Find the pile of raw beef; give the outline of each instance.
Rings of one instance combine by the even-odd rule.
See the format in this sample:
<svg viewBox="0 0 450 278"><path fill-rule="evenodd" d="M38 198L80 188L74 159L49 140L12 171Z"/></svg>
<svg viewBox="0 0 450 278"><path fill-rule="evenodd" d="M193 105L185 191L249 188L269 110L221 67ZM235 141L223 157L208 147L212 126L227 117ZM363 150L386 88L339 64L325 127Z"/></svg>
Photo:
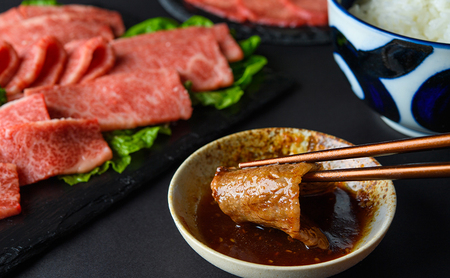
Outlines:
<svg viewBox="0 0 450 278"><path fill-rule="evenodd" d="M145 34L127 38L119 38L125 30L120 13L91 6L77 5L58 6L19 6L0 14L0 87L6 90L8 102L0 107L0 219L21 213L19 186L30 184L57 175L87 172L111 159L112 153L101 132L118 129L127 129L191 118L193 108L183 82L190 80L194 91L207 91L229 86L234 82L229 62L242 60L243 56L242 50L231 36L226 25L218 24L210 28L194 27Z"/></svg>
<svg viewBox="0 0 450 278"><path fill-rule="evenodd" d="M223 18L240 23L249 22L266 25L282 27L317 26L322 26L327 25L328 21L327 6L327 0L226 0L183 0L187 3Z"/></svg>

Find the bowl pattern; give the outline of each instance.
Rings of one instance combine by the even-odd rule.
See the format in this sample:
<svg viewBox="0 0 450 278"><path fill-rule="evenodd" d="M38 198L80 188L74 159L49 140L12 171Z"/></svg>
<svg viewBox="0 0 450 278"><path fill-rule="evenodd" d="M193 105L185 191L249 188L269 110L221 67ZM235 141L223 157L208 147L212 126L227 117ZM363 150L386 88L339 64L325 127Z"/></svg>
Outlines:
<svg viewBox="0 0 450 278"><path fill-rule="evenodd" d="M385 31L364 22L351 15L347 10L354 1L344 1L341 5L335 0L329 0L329 15L335 60L345 74L350 83L355 94L374 110L380 114L387 123L401 132L413 136L450 131L450 45L441 43L434 43L406 37Z"/></svg>

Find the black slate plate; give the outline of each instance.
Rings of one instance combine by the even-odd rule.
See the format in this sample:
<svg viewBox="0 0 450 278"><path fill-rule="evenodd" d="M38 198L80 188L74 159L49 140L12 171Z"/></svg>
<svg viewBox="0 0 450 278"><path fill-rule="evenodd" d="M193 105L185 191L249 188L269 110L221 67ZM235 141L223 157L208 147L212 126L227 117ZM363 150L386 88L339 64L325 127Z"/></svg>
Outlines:
<svg viewBox="0 0 450 278"><path fill-rule="evenodd" d="M236 40L245 39L253 35L257 35L261 37L262 43L280 45L314 45L327 44L331 42L330 37L329 27L308 27L308 26L296 28L282 28L259 25L247 23L243 24L233 22L204 11L184 2L183 0L159 0L159 3L173 16L180 21L184 21L194 15L199 15L207 17L216 23L222 22L226 22L231 29L235 30Z"/></svg>
<svg viewBox="0 0 450 278"><path fill-rule="evenodd" d="M291 80L266 68L264 71L257 75L240 102L226 109L220 111L210 107L194 107L193 117L187 121L174 122L171 127L173 133L171 136L160 135L151 150L143 150L133 155L131 164L124 173L120 174L110 171L100 176L96 176L88 182L79 184L72 187L55 178L50 179L21 188L22 208L22 214L0 221L0 244L1 248L0 261L0 275L10 271L29 258L35 256L51 246L54 241L81 227L141 186L151 186L151 180L175 164L179 163L191 153L203 145L223 135L227 128L253 114L259 109L287 91L295 83Z"/></svg>

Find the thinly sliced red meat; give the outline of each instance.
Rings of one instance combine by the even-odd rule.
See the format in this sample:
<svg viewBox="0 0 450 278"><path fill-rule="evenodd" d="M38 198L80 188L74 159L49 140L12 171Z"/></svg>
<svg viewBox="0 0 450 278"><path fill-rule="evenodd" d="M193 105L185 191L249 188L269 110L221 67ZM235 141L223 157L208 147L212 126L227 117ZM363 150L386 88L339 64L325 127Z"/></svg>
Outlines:
<svg viewBox="0 0 450 278"><path fill-rule="evenodd" d="M186 2L204 10L214 14L220 17L227 18L234 21L239 22L244 22L247 18L247 14L245 8L240 4L241 0L229 0L225 1L221 0L185 0Z"/></svg>
<svg viewBox="0 0 450 278"><path fill-rule="evenodd" d="M20 192L18 175L16 165L8 163L0 163L0 219L2 219L19 214L20 214L21 210L20 199Z"/></svg>
<svg viewBox="0 0 450 278"><path fill-rule="evenodd" d="M65 49L69 56L67 64L63 75L59 83L63 85L72 84L92 80L107 73L114 65L115 61L115 55L112 47L103 37L97 37L86 40L79 40L71 42L65 45Z"/></svg>
<svg viewBox="0 0 450 278"><path fill-rule="evenodd" d="M120 74L106 75L86 83L62 86L43 87L25 90L26 96L41 92L45 97L47 108L52 118L97 118L102 130L127 129L137 127L163 123L190 118L192 111L191 101L187 92L180 82L179 76L175 70L161 69L162 70L140 71Z"/></svg>
<svg viewBox="0 0 450 278"><path fill-rule="evenodd" d="M0 128L0 162L16 164L19 177L19 181L20 185L26 185L58 175L67 174L82 173L87 172L100 165L112 158L112 152L108 145L102 136L99 125L96 119L64 119L58 120L31 122Z"/></svg>
<svg viewBox="0 0 450 278"><path fill-rule="evenodd" d="M313 0L315 1L307 0L282 0L284 4L295 12L299 16L305 19L307 25L316 26L327 25L328 21L327 0Z"/></svg>
<svg viewBox="0 0 450 278"><path fill-rule="evenodd" d="M220 48L222 52L229 62L236 62L242 60L244 57L243 51L239 45L231 35L229 29L227 25L223 23L219 24L216 24L212 29L217 40ZM199 29L206 32L210 30L209 28L203 28Z"/></svg>
<svg viewBox="0 0 450 278"><path fill-rule="evenodd" d="M15 49L20 56L31 45L45 36L51 35L57 38L63 45L73 40L84 39L100 36L108 40L112 40L114 38L114 34L108 24L95 21L79 15L67 14L50 14L23 20L14 24L0 28L0 32L2 39L10 43Z"/></svg>
<svg viewBox="0 0 450 278"><path fill-rule="evenodd" d="M20 64L20 60L16 52L12 46L8 43L4 41L0 41L0 87L4 87L9 82L16 72Z"/></svg>
<svg viewBox="0 0 450 278"><path fill-rule="evenodd" d="M243 22L248 21L260 24L283 27L297 27L305 25L316 26L326 25L328 22L327 5L326 0L234 0L230 1L212 0L186 0L184 1L197 7L221 17L224 17L230 20L238 22Z"/></svg>
<svg viewBox="0 0 450 278"><path fill-rule="evenodd" d="M63 46L54 36L45 36L32 45L22 58L22 62L16 74L8 84L5 89L9 95L17 94L23 91L25 88L43 86L56 84L60 77L64 68L67 56Z"/></svg>
<svg viewBox="0 0 450 278"><path fill-rule="evenodd" d="M13 24L20 21L24 19L22 15L19 11L17 7L14 7L2 13L0 13L0 28Z"/></svg>
<svg viewBox="0 0 450 278"><path fill-rule="evenodd" d="M30 96L21 98L7 103L0 107L0 127L4 127L33 121L40 121L51 120L47 110L43 94L36 94Z"/></svg>
<svg viewBox="0 0 450 278"><path fill-rule="evenodd" d="M180 75L183 82L190 80L193 85L193 90L198 91L214 90L223 87L230 86L233 82L233 77L232 72L226 59L220 49L217 40L213 31L204 31L204 27L190 27L135 36L136 37L118 39L112 42L113 47L116 54L116 64L110 73L123 73L132 72L138 70L149 69L172 68L177 70Z"/></svg>
<svg viewBox="0 0 450 278"><path fill-rule="evenodd" d="M117 37L121 36L125 32L125 27L121 16L118 12L97 7L88 5L68 4L67 5L53 6L24 5L18 6L18 10L24 18L30 18L44 15L55 14L69 14L79 16L86 19L88 21L94 21L108 24L111 28Z"/></svg>
<svg viewBox="0 0 450 278"><path fill-rule="evenodd" d="M267 0L263 1L259 0L242 0L243 5L250 11L248 17L250 21L257 23L282 27L296 27L301 26L306 24L306 20L298 16L280 0Z"/></svg>

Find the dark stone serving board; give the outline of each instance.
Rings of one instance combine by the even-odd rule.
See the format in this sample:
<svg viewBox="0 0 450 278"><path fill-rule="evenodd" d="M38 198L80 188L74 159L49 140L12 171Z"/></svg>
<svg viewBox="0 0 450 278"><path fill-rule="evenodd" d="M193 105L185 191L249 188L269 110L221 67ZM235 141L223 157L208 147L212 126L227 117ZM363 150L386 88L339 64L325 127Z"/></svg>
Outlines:
<svg viewBox="0 0 450 278"><path fill-rule="evenodd" d="M210 13L204 11L184 2L183 0L159 0L159 3L173 16L180 21L184 21L194 15L200 15L209 18L215 23L226 22L236 33L236 39L244 39L256 34L261 37L262 43L278 45L296 45L301 46L326 44L331 43L330 32L328 26L322 27L311 27L307 26L296 28L283 28L260 25L248 23L242 24L230 21L226 19L218 17Z"/></svg>
<svg viewBox="0 0 450 278"><path fill-rule="evenodd" d="M55 241L85 225L134 190L143 186L151 186L151 180L172 166L184 160L187 156L200 147L224 134L227 128L251 115L281 95L294 85L294 81L266 68L254 78L254 82L247 90L240 102L224 110L217 110L211 107L201 107L195 106L192 118L186 121L179 121L171 124L172 136L160 135L151 149L139 151L132 156L132 162L123 174L119 174L111 170L100 176L96 176L88 182L70 186L57 178L53 178L30 185L21 188L22 210L20 215L5 219L0 221L0 244L1 248L0 261L0 276L12 270L26 260L40 253L50 247Z"/></svg>

